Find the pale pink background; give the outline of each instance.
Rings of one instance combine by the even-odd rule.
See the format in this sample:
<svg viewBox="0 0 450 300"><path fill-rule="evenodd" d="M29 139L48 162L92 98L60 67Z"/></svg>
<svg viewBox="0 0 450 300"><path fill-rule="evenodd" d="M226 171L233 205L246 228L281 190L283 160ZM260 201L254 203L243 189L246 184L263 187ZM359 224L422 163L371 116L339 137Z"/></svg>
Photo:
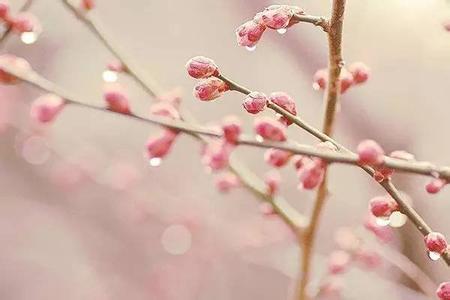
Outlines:
<svg viewBox="0 0 450 300"><path fill-rule="evenodd" d="M144 140L159 129L114 116L68 107L45 135L51 147L56 153L43 165L35 166L23 160L19 146L29 128L27 120L27 104L40 93L24 84L0 89L0 118L8 124L0 136L0 299L185 299L288 299L298 262L295 245L279 224L260 218L256 199L243 189L222 197L214 189L212 176L203 171L199 158L199 146L188 137L180 137L170 156L159 169L150 168L142 157ZM248 131L252 119L241 110L239 94L231 93L212 103L200 103L190 95L194 81L186 75L184 64L190 57L200 54L214 58L224 72L252 89L267 92L282 90L294 96L303 118L320 127L322 107L321 93L311 90L311 79L315 70L326 65L326 45L324 33L310 25L297 25L283 36L267 31L256 51L251 53L235 45L234 28L270 3L266 1L208 0L177 1L173 0L98 0L95 16L102 20L113 39L166 88L181 87L185 95L183 104L203 123L215 122L226 114L237 114L244 119ZM447 132L450 125L449 110L450 34L442 29L441 22L450 16L450 6L443 0L402 0L380 1L348 1L345 26L344 55L348 62L363 60L372 68L373 75L368 84L349 91L343 98L335 135L340 142L352 148L363 138L375 138L388 150L404 149L418 156L448 166L450 145ZM101 106L101 72L112 57L84 26L56 0L35 0L32 10L43 23L44 31L36 45L24 46L16 36L10 36L3 51L25 57L42 74L75 93L84 101ZM325 209L318 239L317 253L325 255L333 249L332 233L339 226L359 226L366 210L368 198L383 191L358 169L333 165L330 182L331 196ZM412 197L416 208L433 227L449 236L449 189L431 197L424 192L425 177L397 176L395 182ZM88 156L96 180L88 179L68 191L57 186L49 179L50 171L61 159ZM408 224L401 230L395 245L419 264L437 282L450 279L444 263L430 263L423 250L422 237ZM193 246L185 255L175 256L166 253L160 242L162 233L170 223L192 223ZM401 299L371 274L355 272L348 279L350 297ZM295 174L290 167L283 170L283 195L299 210L309 213L314 193L297 191ZM104 176L119 163L132 164L139 174L128 191L112 190ZM256 173L262 174L269 169L262 161L262 151L244 148L236 152ZM287 1L302 7L311 14L329 15L330 0ZM122 78L130 87L133 109L146 113L150 99L129 80ZM379 274L391 281L404 281L394 270L385 267ZM288 134L303 143L316 142L294 127ZM324 273L320 263L315 274ZM15 8L23 1L11 0Z"/></svg>

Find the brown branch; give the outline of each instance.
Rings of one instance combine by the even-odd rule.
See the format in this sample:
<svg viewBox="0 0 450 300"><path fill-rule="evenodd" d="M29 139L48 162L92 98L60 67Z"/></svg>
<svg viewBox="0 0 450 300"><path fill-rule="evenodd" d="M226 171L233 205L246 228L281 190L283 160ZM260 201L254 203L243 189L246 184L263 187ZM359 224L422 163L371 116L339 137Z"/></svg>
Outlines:
<svg viewBox="0 0 450 300"><path fill-rule="evenodd" d="M297 22L301 22L310 23L323 29L323 31L328 32L329 30L329 23L327 19L325 17L308 15L296 14L294 14L293 19L293 20Z"/></svg>

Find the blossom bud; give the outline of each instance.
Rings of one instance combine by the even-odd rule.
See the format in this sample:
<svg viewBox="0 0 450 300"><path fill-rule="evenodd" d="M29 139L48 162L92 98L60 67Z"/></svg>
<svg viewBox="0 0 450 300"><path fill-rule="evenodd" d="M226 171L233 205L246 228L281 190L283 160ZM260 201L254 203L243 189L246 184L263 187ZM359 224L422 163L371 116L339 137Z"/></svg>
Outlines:
<svg viewBox="0 0 450 300"><path fill-rule="evenodd" d="M201 56L197 56L192 58L187 62L186 67L188 73L191 77L199 79L200 78L207 78L213 76L218 76L219 74L218 66L216 65L214 61L206 57Z"/></svg>
<svg viewBox="0 0 450 300"><path fill-rule="evenodd" d="M166 156L170 152L171 148L176 136L173 132L169 130L165 130L163 133L158 136L149 138L146 145L148 159L158 158L162 158Z"/></svg>
<svg viewBox="0 0 450 300"><path fill-rule="evenodd" d="M394 211L398 210L398 206L394 199L388 196L379 196L372 198L369 203L369 207L372 214L376 217L389 217Z"/></svg>
<svg viewBox="0 0 450 300"><path fill-rule="evenodd" d="M359 144L357 148L357 152L359 157L359 162L364 165L378 165L384 162L384 151L375 141L371 140L364 140Z"/></svg>
<svg viewBox="0 0 450 300"><path fill-rule="evenodd" d="M228 86L225 82L220 79L213 77L201 80L194 88L193 95L197 98L202 101L210 101L215 99L221 96L224 92L229 90Z"/></svg>
<svg viewBox="0 0 450 300"><path fill-rule="evenodd" d="M313 89L316 90L320 90L318 89L325 90L328 82L328 70L326 69L320 69L314 74L313 79Z"/></svg>
<svg viewBox="0 0 450 300"><path fill-rule="evenodd" d="M7 19L9 15L10 11L10 7L9 2L8 0L0 0L0 18L3 19Z"/></svg>
<svg viewBox="0 0 450 300"><path fill-rule="evenodd" d="M342 69L340 75L339 79L340 83L340 90L341 94L345 93L354 83L354 79L352 74L348 71L346 69Z"/></svg>
<svg viewBox="0 0 450 300"><path fill-rule="evenodd" d="M304 189L309 190L316 188L322 181L324 176L325 170L324 164L323 164L322 160L316 159L312 159L298 171L298 174L300 182L299 187Z"/></svg>
<svg viewBox="0 0 450 300"><path fill-rule="evenodd" d="M251 93L247 95L243 102L243 106L247 112L251 113L252 114L256 114L264 110L267 104L268 100L267 96L265 94L258 92L251 92Z"/></svg>
<svg viewBox="0 0 450 300"><path fill-rule="evenodd" d="M108 109L115 112L125 114L129 114L130 112L129 103L129 99L128 95L125 90L120 84L115 83L113 84L106 84L104 87L103 97L107 104Z"/></svg>
<svg viewBox="0 0 450 300"><path fill-rule="evenodd" d="M255 21L268 27L275 30L288 27L290 21L293 15L293 12L288 5L273 5L268 7L263 11L257 14L254 19Z"/></svg>
<svg viewBox="0 0 450 300"><path fill-rule="evenodd" d="M424 239L425 244L428 251L433 252L440 254L442 254L446 251L448 246L445 238L441 233L435 232L430 232Z"/></svg>
<svg viewBox="0 0 450 300"><path fill-rule="evenodd" d="M229 163L229 157L233 148L231 145L220 140L214 140L209 143L206 146L203 150L202 159L202 163L210 169L214 171L223 169L227 167Z"/></svg>
<svg viewBox="0 0 450 300"><path fill-rule="evenodd" d="M341 274L345 272L347 270L350 263L350 256L347 252L340 250L336 251L334 251L330 256L328 262L328 271L332 274Z"/></svg>
<svg viewBox="0 0 450 300"><path fill-rule="evenodd" d="M229 116L224 119L224 120L222 124L222 129L223 135L226 141L231 144L235 144L238 140L242 130L241 128L242 124L238 118L234 116Z"/></svg>
<svg viewBox="0 0 450 300"><path fill-rule="evenodd" d="M264 139L272 141L285 141L287 137L286 136L286 127L277 121L266 117L265 117L255 119L254 126L255 133Z"/></svg>
<svg viewBox="0 0 450 300"><path fill-rule="evenodd" d="M92 10L95 6L95 1L93 0L81 0L80 6L82 9L87 11Z"/></svg>
<svg viewBox="0 0 450 300"><path fill-rule="evenodd" d="M34 15L28 12L22 12L15 15L12 19L12 23L11 25L13 30L20 33L29 32L35 32L39 33L42 29L39 21Z"/></svg>
<svg viewBox="0 0 450 300"><path fill-rule="evenodd" d="M266 28L266 26L258 23L253 20L251 20L243 24L236 29L236 34L238 45L248 47L254 47L260 39Z"/></svg>
<svg viewBox="0 0 450 300"><path fill-rule="evenodd" d="M297 115L296 104L294 100L287 94L283 92L275 92L270 94L269 100L273 103L281 107L293 115ZM280 122L284 123L288 125L292 124L292 122L283 116L280 116Z"/></svg>
<svg viewBox="0 0 450 300"><path fill-rule="evenodd" d="M444 282L440 284L436 292L437 297L441 300L450 300L450 282ZM450 32L450 29L449 30Z"/></svg>
<svg viewBox="0 0 450 300"><path fill-rule="evenodd" d="M349 70L352 75L353 75L353 79L355 84L361 84L367 81L368 79L370 74L370 70L364 63L360 62L355 62L349 66Z"/></svg>
<svg viewBox="0 0 450 300"><path fill-rule="evenodd" d="M432 179L426 186L426 191L431 194L435 194L439 192L447 183L447 181L442 179L438 179L440 178L436 179Z"/></svg>
<svg viewBox="0 0 450 300"><path fill-rule="evenodd" d="M51 122L58 114L63 108L64 104L64 100L60 97L56 95L52 94L48 94L41 96L34 101L31 106L30 114L32 119L38 122L44 123Z"/></svg>
<svg viewBox="0 0 450 300"><path fill-rule="evenodd" d="M279 168L283 166L288 162L292 155L290 152L274 148L272 148L265 151L264 158L265 162L274 167Z"/></svg>

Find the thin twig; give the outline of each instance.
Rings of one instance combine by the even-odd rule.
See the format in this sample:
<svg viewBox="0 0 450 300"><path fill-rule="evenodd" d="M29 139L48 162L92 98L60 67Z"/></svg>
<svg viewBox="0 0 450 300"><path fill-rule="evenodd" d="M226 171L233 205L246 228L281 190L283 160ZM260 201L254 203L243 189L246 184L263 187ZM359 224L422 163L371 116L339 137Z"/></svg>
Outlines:
<svg viewBox="0 0 450 300"><path fill-rule="evenodd" d="M290 121L303 129L323 142L327 141L333 144L337 147L341 154L346 154L351 156L345 158L341 162L353 160L357 157L355 153L348 149L326 134L315 128L311 125L297 116L293 115L279 106L273 103L268 103L268 107L287 118ZM386 179L379 183L385 190L399 205L401 212L404 213L415 226L424 236L433 231L430 227L411 206L407 201L403 199L399 192L389 179ZM391 158L386 158L386 164L393 168L400 167L397 169L407 172L415 170L413 173L428 175L435 177L437 173L434 173L433 170L440 170L443 178L448 178L448 167L435 167L428 163L422 162L415 162L401 161ZM227 82L231 90L237 91L246 95L252 90L234 82L223 75L220 75L219 78ZM357 165L372 177L374 176L375 172L373 168L363 165ZM450 266L450 256L448 251L441 256L448 266ZM416 163L416 167L412 166Z"/></svg>
<svg viewBox="0 0 450 300"><path fill-rule="evenodd" d="M112 42L102 25L98 20L92 17L92 12L86 13L82 12L67 0L62 0L64 5L78 17L87 27L121 62L125 67L129 75L149 94L154 97L158 97L162 90L158 85L156 81L145 72L122 50L117 45ZM237 158L233 158L229 166L230 170L236 174L245 187L249 189L263 201L269 201L272 205L276 213L278 213L294 231L301 231L305 223L305 217L300 214L281 197L276 201L265 192L262 181L244 167ZM193 124L198 123L190 115L188 111L184 111L182 119ZM206 142L204 138L194 133L193 137L199 138L202 142Z"/></svg>
<svg viewBox="0 0 450 300"><path fill-rule="evenodd" d="M301 22L310 23L317 26L321 27L323 30L323 31L328 32L329 30L329 23L327 19L325 17L308 15L298 14L294 14L293 19L294 20L298 22Z"/></svg>

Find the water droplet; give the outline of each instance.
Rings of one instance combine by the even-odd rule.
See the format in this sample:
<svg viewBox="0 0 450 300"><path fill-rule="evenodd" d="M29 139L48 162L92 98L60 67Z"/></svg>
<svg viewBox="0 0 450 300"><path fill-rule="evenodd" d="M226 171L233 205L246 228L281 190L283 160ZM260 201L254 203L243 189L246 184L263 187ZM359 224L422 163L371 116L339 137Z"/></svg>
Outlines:
<svg viewBox="0 0 450 300"><path fill-rule="evenodd" d="M37 136L33 136L24 141L21 151L22 157L29 163L35 165L40 165L45 163L50 157L50 151L45 140L41 137Z"/></svg>
<svg viewBox="0 0 450 300"><path fill-rule="evenodd" d="M150 166L155 167L157 167L161 165L162 161L162 159L158 157L154 157L150 159L149 162Z"/></svg>
<svg viewBox="0 0 450 300"><path fill-rule="evenodd" d="M169 253L173 255L181 255L187 252L191 248L192 242L192 234L186 226L178 224L173 224L175 225L171 225L165 229L161 237L161 243L164 249Z"/></svg>
<svg viewBox="0 0 450 300"><path fill-rule="evenodd" d="M251 52L255 51L256 49L256 45L251 47L250 46L246 46L246 49Z"/></svg>
<svg viewBox="0 0 450 300"><path fill-rule="evenodd" d="M385 226L389 225L390 221L390 218L388 217L377 217L376 220L376 224L380 226Z"/></svg>
<svg viewBox="0 0 450 300"><path fill-rule="evenodd" d="M407 221L407 216L404 214L398 211L396 211L392 213L389 219L389 225L392 227L397 227L395 228L402 227Z"/></svg>
<svg viewBox="0 0 450 300"><path fill-rule="evenodd" d="M428 251L428 256L431 260L435 261L439 260L441 256L440 254L436 252Z"/></svg>
<svg viewBox="0 0 450 300"><path fill-rule="evenodd" d="M38 38L38 34L35 32L23 32L20 36L21 41L25 44L32 44L36 42Z"/></svg>
<svg viewBox="0 0 450 300"><path fill-rule="evenodd" d="M315 82L312 84L312 86L313 90L317 91L321 89L319 84Z"/></svg>
<svg viewBox="0 0 450 300"><path fill-rule="evenodd" d="M256 135L256 140L257 142L261 142L261 144L264 140L264 138L262 136L258 135Z"/></svg>
<svg viewBox="0 0 450 300"><path fill-rule="evenodd" d="M116 82L118 78L118 76L117 72L109 70L105 70L102 74L102 77L105 82Z"/></svg>
<svg viewBox="0 0 450 300"><path fill-rule="evenodd" d="M277 30L278 33L282 35L286 33L287 31L287 29L285 28L281 28Z"/></svg>

